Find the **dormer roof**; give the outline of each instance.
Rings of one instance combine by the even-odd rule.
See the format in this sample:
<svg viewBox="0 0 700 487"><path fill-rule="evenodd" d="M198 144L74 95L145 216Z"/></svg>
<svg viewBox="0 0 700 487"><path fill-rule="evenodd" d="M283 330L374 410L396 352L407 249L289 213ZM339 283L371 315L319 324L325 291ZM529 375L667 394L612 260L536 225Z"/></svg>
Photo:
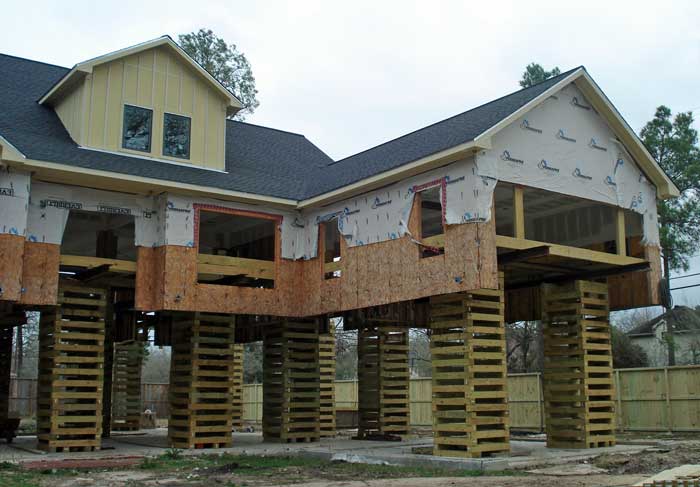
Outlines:
<svg viewBox="0 0 700 487"><path fill-rule="evenodd" d="M39 104L51 106L76 84L83 80L86 75L91 73L96 66L136 54L149 49L164 46L173 51L180 59L191 67L228 101L227 114L232 115L244 107L234 95L182 49L173 39L166 35L157 38L84 61L76 64L61 78L43 94L39 100Z"/></svg>

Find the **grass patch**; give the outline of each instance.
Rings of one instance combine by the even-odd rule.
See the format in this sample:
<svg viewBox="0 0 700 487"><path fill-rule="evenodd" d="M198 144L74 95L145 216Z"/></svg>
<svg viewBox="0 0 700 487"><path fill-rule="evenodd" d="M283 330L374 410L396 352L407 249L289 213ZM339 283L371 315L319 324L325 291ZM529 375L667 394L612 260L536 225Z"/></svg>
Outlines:
<svg viewBox="0 0 700 487"><path fill-rule="evenodd" d="M145 459L140 466L143 469L158 471L177 471L200 476L232 474L241 477L276 477L283 476L288 483L313 478L334 480L418 477L474 477L487 475L492 476L521 476L526 474L521 471L505 471L485 472L478 470L452 470L419 466L402 466L372 465L355 463L333 462L313 458L290 456L250 456L244 455L236 456L228 454L215 455L173 456L166 453L158 457Z"/></svg>
<svg viewBox="0 0 700 487"><path fill-rule="evenodd" d="M41 474L33 472L24 471L14 464L7 462L0 462L0 485L3 487L36 487L42 485L40 480Z"/></svg>

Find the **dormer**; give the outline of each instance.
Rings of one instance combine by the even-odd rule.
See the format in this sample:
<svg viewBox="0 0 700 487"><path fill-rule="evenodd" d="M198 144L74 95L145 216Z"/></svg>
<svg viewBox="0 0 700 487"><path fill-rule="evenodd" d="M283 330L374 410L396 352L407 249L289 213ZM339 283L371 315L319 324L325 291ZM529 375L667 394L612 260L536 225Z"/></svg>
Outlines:
<svg viewBox="0 0 700 487"><path fill-rule="evenodd" d="M75 142L83 148L113 152L179 164L187 164L217 170L225 170L225 148L226 118L241 109L242 105L228 90L182 50L170 37L165 36L77 64L40 99L39 103L52 107Z"/></svg>

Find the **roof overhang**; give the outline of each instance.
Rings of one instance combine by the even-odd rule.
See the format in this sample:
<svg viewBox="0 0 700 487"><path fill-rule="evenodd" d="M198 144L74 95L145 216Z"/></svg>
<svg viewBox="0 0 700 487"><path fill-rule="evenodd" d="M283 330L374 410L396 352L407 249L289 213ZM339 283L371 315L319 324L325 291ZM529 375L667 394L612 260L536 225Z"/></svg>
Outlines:
<svg viewBox="0 0 700 487"><path fill-rule="evenodd" d="M634 131L583 67L581 67L520 108L485 131L474 139L475 143L486 144L497 133L564 87L572 83L583 93L587 100L606 121L625 148L648 178L657 187L657 197L661 199L667 199L679 196L680 192L674 183L661 168Z"/></svg>
<svg viewBox="0 0 700 487"><path fill-rule="evenodd" d="M337 201L355 196L402 180L429 170L452 163L471 155L481 149L491 149L490 145L483 143L479 144L474 141L469 142L450 148L370 177L365 178L354 183L299 202L298 209L317 206L323 206Z"/></svg>
<svg viewBox="0 0 700 487"><path fill-rule="evenodd" d="M39 100L40 104L52 105L76 84L93 71L93 67L124 57L157 47L164 46L168 47L197 72L216 90L227 100L229 115L243 108L242 103L227 89L198 63L191 58L183 49L168 36L163 36L133 46L112 52L77 64L62 78Z"/></svg>
<svg viewBox="0 0 700 487"><path fill-rule="evenodd" d="M139 194L157 194L163 192L176 191L180 194L194 195L261 206L294 211L297 207L296 200L230 190L200 185L113 172L73 166L57 163L23 158L19 159L8 157L2 151L2 164L31 172L39 180L54 183L90 187L99 189Z"/></svg>

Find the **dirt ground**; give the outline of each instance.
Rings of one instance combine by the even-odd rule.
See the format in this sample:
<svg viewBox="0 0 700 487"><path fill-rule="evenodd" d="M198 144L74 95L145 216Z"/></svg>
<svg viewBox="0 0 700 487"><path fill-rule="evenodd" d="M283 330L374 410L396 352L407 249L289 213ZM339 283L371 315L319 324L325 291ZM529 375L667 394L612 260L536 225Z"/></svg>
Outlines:
<svg viewBox="0 0 700 487"><path fill-rule="evenodd" d="M522 471L503 471L487 475L476 471L452 471L426 468L355 464L294 457L274 457L215 455L205 455L194 457L182 457L176 454L142 461L136 465L108 469L76 469L68 470L38 469L30 470L6 464L0 471L0 487L60 487L87 486L106 487L119 486L140 487L170 486L211 487L220 485L228 487L239 486L260 487L265 486L304 485L318 487L415 487L480 486L499 487L532 485L537 487L586 486L626 486L645 478L639 475L579 475L563 477L544 475L535 475Z"/></svg>
<svg viewBox="0 0 700 487"><path fill-rule="evenodd" d="M665 442L657 446L650 447L640 455L620 454L608 454L597 457L594 462L596 466L605 469L612 474L654 474L672 468L689 464L700 464L700 440Z"/></svg>
<svg viewBox="0 0 700 487"><path fill-rule="evenodd" d="M601 455L590 461L544 468L544 472L529 473L525 470L509 470L498 472L458 471L424 467L404 467L333 462L303 457L234 456L229 454L186 456L174 450L155 458L136 458L129 464L104 465L100 467L78 468L73 463L68 470L28 464L24 467L7 463L0 463L0 487L56 487L89 486L103 487L122 486L136 487L157 486L224 487L245 486L254 487L303 485L313 487L507 487L514 486L560 487L629 486L663 470L686 464L700 464L700 439L656 437L624 438L650 445L644 452L633 454L618 453Z"/></svg>

